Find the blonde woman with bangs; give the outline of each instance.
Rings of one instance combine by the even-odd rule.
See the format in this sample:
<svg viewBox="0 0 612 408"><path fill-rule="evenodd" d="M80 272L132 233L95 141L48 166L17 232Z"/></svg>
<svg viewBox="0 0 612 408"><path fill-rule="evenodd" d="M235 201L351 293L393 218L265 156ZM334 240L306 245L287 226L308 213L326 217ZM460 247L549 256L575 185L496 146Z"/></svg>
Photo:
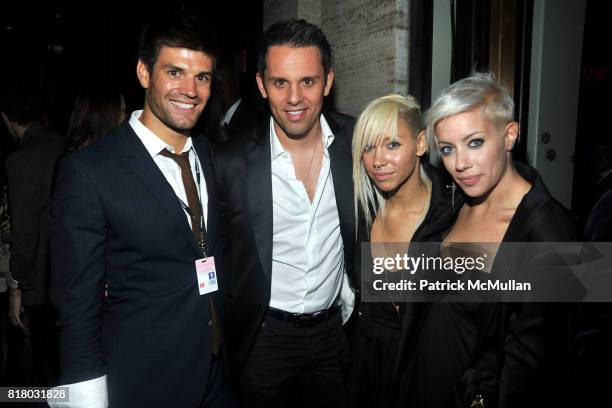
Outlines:
<svg viewBox="0 0 612 408"><path fill-rule="evenodd" d="M454 217L450 194L446 192L444 182L435 168L427 163L426 156L428 145L422 114L418 104L413 97L393 94L378 98L370 103L359 117L354 132L352 149L353 157L353 171L357 232L359 242L385 243L403 243L404 251L410 241L441 242L441 233L451 225ZM411 343L415 332L409 329L423 317L417 304L400 303L390 294L388 301L376 303L362 303L359 307L357 327L351 339L352 364L349 381L350 406L392 406L398 399L398 378L406 372L406 345ZM360 244L356 252L355 268L360 277ZM383 254L373 253L367 256L396 256L391 252Z"/></svg>

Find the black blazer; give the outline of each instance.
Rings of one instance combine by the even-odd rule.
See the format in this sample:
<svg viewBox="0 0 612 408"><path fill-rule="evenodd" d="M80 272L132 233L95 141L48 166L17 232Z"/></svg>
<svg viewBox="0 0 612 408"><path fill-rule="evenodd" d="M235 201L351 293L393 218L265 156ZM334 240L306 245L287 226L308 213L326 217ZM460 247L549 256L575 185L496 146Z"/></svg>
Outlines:
<svg viewBox="0 0 612 408"><path fill-rule="evenodd" d="M222 297L218 292L203 296L199 295L194 263L201 255L183 210L173 190L127 121L117 130L83 151L67 155L58 165L52 212L52 298L59 311L61 355L61 384L72 383L107 375L110 407L146 406L151 407L197 407L204 399L211 361L212 344L209 303L209 296L220 306ZM201 141L193 140L202 166L209 198L207 223L209 255L215 255L218 271L222 269L218 238L218 221L219 211L209 147ZM108 283L108 297L103 296Z"/></svg>
<svg viewBox="0 0 612 408"><path fill-rule="evenodd" d="M423 167L432 183L432 189L429 209L424 220L414 234L412 240L414 242L439 242L443 241L443 236L454 222L458 211L464 203L462 194L453 194L450 189L451 181L435 167L427 163L423 163ZM406 367L419 336L419 331L426 316L429 304L425 302L404 303L400 310L401 325L398 356L394 371L396 382Z"/></svg>
<svg viewBox="0 0 612 408"><path fill-rule="evenodd" d="M225 207L228 245L226 254L226 321L224 342L227 354L228 366L231 379L236 382L252 349L269 306L271 284L273 215L272 208L271 156L269 127L270 122L269 117L254 128L232 137L227 143L216 147L215 160L218 188ZM334 114L324 114L334 135L334 140L329 149L332 174L344 248L345 267L351 279L354 240L354 219L351 144L353 121L350 117Z"/></svg>
<svg viewBox="0 0 612 408"><path fill-rule="evenodd" d="M479 331L469 367L457 386L457 401L467 402L474 392L481 391L490 406L505 407L567 406L570 387L569 383L571 323L570 316L572 304L544 303L490 303L488 308L482 309L485 323ZM515 162L518 172L533 185L519 205L509 225L502 242L571 242L580 239L574 219L566 209L550 195L543 181L535 169Z"/></svg>
<svg viewBox="0 0 612 408"><path fill-rule="evenodd" d="M477 393L482 394L488 407L563 406L569 367L570 305L543 303L496 303L438 302L410 304L405 310L402 321L400 348L397 370L397 392L401 406L408 404L415 407L468 407ZM551 196L537 172L531 168L516 162L517 171L533 185L519 205L503 238L503 242L538 242L575 241L577 237L575 225L569 213Z"/></svg>
<svg viewBox="0 0 612 408"><path fill-rule="evenodd" d="M244 130L248 131L254 127L259 123L260 119L256 109L253 107L248 105L243 101L241 101L233 115L230 121L227 125L227 129L230 138L235 134L239 132Z"/></svg>

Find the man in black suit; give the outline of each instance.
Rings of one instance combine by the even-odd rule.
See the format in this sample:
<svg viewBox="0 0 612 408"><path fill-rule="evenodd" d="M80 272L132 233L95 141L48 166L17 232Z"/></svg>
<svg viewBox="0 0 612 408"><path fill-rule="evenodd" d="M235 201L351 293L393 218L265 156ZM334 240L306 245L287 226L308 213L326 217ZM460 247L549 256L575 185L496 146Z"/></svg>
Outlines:
<svg viewBox="0 0 612 408"><path fill-rule="evenodd" d="M209 36L196 15L182 11L146 25L140 40L137 76L146 93L143 111L135 111L120 128L86 149L69 155L59 163L53 204L52 235L52 297L59 311L61 358L61 384L71 384L71 406L152 407L228 407L232 403L224 383L223 368L219 357L221 301L216 271L220 269L218 230L219 211L213 176L209 147L190 137L190 132L207 103L215 60Z"/></svg>
<svg viewBox="0 0 612 408"><path fill-rule="evenodd" d="M48 296L49 284L49 225L52 177L56 160L62 152L65 140L63 136L46 128L39 122L40 114L40 98L32 92L7 88L0 94L0 112L10 135L19 143L17 149L9 155L6 161L9 200L12 222L10 272L13 279L9 279L10 289L9 318L14 325L30 332L35 373L39 384L45 386L56 385L58 367L56 317ZM22 306L25 311L25 316L21 314Z"/></svg>
<svg viewBox="0 0 612 408"><path fill-rule="evenodd" d="M224 135L228 138L242 129L251 128L256 125L258 118L257 112L255 108L247 104L240 96L240 88L237 73L236 75L234 64L222 63L219 67L218 73L215 77L220 94L219 94L223 115L221 121L221 125L227 133Z"/></svg>
<svg viewBox="0 0 612 408"><path fill-rule="evenodd" d="M257 83L262 96L268 100L272 116L260 125L232 137L229 142L219 147L215 160L218 183L228 222L229 245L227 253L225 342L231 378L240 386L244 404L248 406L344 406L345 395L338 357L346 342L342 325L349 317L354 306L354 286L349 281L354 241L354 220L351 153L352 119L342 115L321 114L324 97L328 95L334 79L329 43L319 28L302 20L289 20L275 23L265 33L259 53Z"/></svg>
<svg viewBox="0 0 612 408"><path fill-rule="evenodd" d="M249 129L256 125L260 118L255 107L249 105L241 98L239 82L237 75L233 58L224 58L222 57L217 65L213 82L213 94L205 112L201 119L203 123L202 130L203 134L214 144L226 143L233 135L245 129Z"/></svg>

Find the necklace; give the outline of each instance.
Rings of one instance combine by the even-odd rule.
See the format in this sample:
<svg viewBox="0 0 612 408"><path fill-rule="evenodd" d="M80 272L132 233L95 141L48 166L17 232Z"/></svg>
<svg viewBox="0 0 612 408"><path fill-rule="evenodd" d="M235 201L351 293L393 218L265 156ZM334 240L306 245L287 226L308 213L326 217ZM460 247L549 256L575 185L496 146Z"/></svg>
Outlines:
<svg viewBox="0 0 612 408"><path fill-rule="evenodd" d="M426 189L426 194L420 213L419 217L415 225L415 233L424 220L427 213L429 209L430 203L431 193L430 195L431 187L431 183L426 177L423 181L425 185ZM386 228L385 222L386 218L382 213L381 215L382 219L381 238L385 258L387 258L386 241L384 237L384 233ZM389 295L392 305L396 312L399 318L400 305L396 303L394 299L391 291L389 291ZM385 281L388 283L387 269L385 267L384 271L385 275ZM401 281L403 278L404 271L402 268L401 273ZM406 248L406 252L408 248Z"/></svg>
<svg viewBox="0 0 612 408"><path fill-rule="evenodd" d="M306 176L303 183L306 191L309 197L309 199L312 194L312 189L308 187L310 186L308 184L310 179L311 171L315 156L319 156L316 154L319 149L318 148L320 143L322 143L322 139L319 139L319 140L313 148L313 150L310 161L309 166L308 165ZM315 185L315 191L316 189L316 183Z"/></svg>

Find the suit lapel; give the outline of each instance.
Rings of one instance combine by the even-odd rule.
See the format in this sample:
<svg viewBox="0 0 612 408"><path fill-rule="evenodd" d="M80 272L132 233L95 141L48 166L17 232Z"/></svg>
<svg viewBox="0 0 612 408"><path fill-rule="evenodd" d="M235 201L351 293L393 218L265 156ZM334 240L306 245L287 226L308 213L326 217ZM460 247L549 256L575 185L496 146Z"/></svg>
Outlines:
<svg viewBox="0 0 612 408"><path fill-rule="evenodd" d="M345 250L345 262L351 262L351 254L347 249L353 245L354 238L354 210L353 195L352 172L352 162L350 141L352 135L347 135L346 127L342 127L327 114L326 119L334 135L334 142L329 146L330 163L337 207L339 216L341 232Z"/></svg>
<svg viewBox="0 0 612 408"><path fill-rule="evenodd" d="M269 119L262 121L253 133L246 147L247 178L248 194L251 221L256 241L257 250L262 269L270 281L271 277L272 257L273 214L269 123ZM340 126L331 118L325 117L331 129L335 136L334 141L329 148L330 163L340 223L341 233L344 244L346 262L351 262L353 253L349 250L353 244L354 222L351 149L350 145L351 135L346 135L346 129Z"/></svg>
<svg viewBox="0 0 612 408"><path fill-rule="evenodd" d="M246 151L247 181L249 211L255 239L255 243L262 269L267 276L268 282L271 278L272 257L273 223L272 184L271 175L271 156L269 138L269 120L261 122L252 135L251 140L247 141Z"/></svg>
<svg viewBox="0 0 612 408"><path fill-rule="evenodd" d="M196 252L200 253L183 210L172 188L129 124L127 121L120 128L118 132L119 136L118 139L122 150L123 156L127 164L156 199L177 228L179 233L189 242Z"/></svg>

